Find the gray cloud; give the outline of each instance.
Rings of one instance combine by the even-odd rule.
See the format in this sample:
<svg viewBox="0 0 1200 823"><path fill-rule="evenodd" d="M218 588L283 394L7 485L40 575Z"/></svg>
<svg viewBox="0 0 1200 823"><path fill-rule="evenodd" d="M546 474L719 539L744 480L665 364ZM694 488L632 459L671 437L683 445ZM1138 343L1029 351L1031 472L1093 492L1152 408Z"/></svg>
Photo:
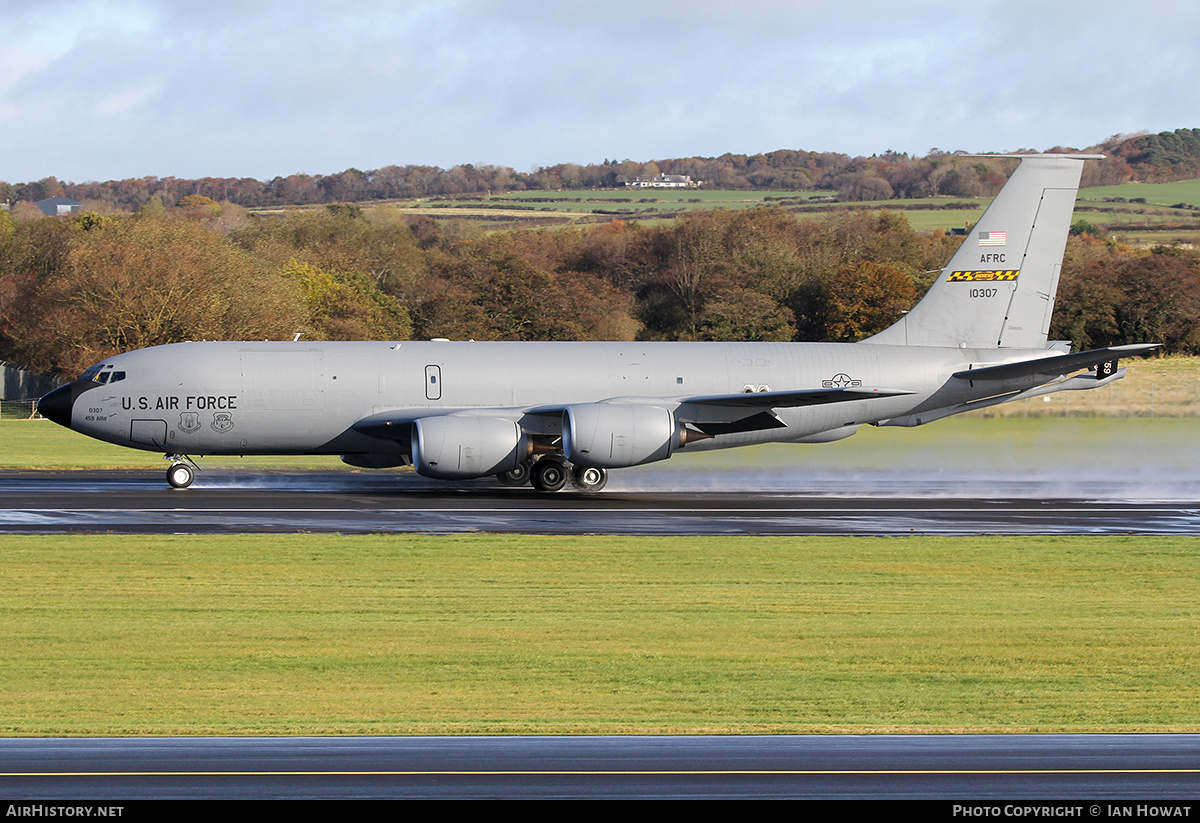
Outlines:
<svg viewBox="0 0 1200 823"><path fill-rule="evenodd" d="M0 179L27 180L52 175L75 181L148 175L269 177L297 172L322 173L395 164L493 163L526 169L538 164L766 151L786 147L868 154L892 149L922 154L930 148L982 150L1083 146L1118 132L1194 127L1200 95L1192 82L1200 61L1200 5L1154 0L1137 4L1066 2L827 2L628 0L377 2L156 2L52 0L6 11L0 31Z"/></svg>

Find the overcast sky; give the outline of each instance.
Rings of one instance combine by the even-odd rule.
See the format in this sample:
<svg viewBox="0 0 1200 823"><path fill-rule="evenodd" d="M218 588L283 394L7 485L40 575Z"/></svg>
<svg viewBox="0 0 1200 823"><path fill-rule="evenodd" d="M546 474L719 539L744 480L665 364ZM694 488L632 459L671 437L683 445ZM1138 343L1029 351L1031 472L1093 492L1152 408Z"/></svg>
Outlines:
<svg viewBox="0 0 1200 823"><path fill-rule="evenodd" d="M1086 147L1114 134L1200 127L1200 4L1191 0L984 2L965 0L790 0L340 0L161 0L0 0L0 179L19 183L51 176L73 182L147 176L245 176L263 179L300 172L316 174L408 164L496 164L524 171L555 163L763 152L791 148L869 155L890 149L923 155L931 149L981 151Z"/></svg>

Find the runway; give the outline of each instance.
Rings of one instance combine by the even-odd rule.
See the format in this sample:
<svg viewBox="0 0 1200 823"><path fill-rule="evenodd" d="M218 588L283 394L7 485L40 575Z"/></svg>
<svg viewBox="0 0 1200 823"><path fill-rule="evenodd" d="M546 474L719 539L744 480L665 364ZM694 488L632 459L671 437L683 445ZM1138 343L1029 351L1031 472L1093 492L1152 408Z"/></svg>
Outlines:
<svg viewBox="0 0 1200 823"><path fill-rule="evenodd" d="M950 799L973 806L986 802L990 816L1051 816L1045 811L1003 812L1008 805L1078 808L1070 817L1121 817L1118 801L1151 802L1158 816L1184 816L1200 789L1200 735L856 735L826 736L561 737L12 739L0 741L0 795L7 803L24 799L117 802L147 798L328 799L377 798L549 799L554 798L761 799Z"/></svg>
<svg viewBox="0 0 1200 823"><path fill-rule="evenodd" d="M656 490L653 476L639 478L637 488L622 488L619 482L599 494L570 493L546 494L481 481L447 484L404 473L301 472L271 473L226 470L204 474L190 490L170 490L158 472L0 472L0 533L283 533L287 532L388 533L696 534L861 535L930 534L1200 534L1200 495L1182 494L1170 499L1105 497L1099 492L1064 498L1032 481L991 482L992 496L973 495L956 477L891 485L878 480L821 484L810 489L725 491L682 487L677 478Z"/></svg>

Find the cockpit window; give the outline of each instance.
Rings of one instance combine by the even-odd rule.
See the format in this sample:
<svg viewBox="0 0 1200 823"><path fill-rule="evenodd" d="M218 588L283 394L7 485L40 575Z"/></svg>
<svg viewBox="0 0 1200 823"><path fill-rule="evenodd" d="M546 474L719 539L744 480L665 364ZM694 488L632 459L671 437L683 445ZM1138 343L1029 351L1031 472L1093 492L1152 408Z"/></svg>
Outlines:
<svg viewBox="0 0 1200 823"><path fill-rule="evenodd" d="M98 364L89 368L82 374L80 379L88 380L102 384L106 384L123 380L126 376L126 372L122 371L113 371L113 364Z"/></svg>

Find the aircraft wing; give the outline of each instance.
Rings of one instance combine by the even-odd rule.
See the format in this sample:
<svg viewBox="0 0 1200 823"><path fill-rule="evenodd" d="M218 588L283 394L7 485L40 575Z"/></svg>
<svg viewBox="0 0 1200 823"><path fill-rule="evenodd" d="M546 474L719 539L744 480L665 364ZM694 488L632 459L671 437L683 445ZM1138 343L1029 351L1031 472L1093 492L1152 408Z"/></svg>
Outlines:
<svg viewBox="0 0 1200 823"><path fill-rule="evenodd" d="M1147 353L1159 347L1159 344L1132 344L1069 354L1059 355L955 372L954 377L974 381L1007 380L1030 376L1056 377L1109 362L1113 362L1123 357Z"/></svg>
<svg viewBox="0 0 1200 823"><path fill-rule="evenodd" d="M706 434L713 435L785 427L784 423L773 413L773 409L821 405L914 394L906 390L866 387L846 387L783 391L750 392L682 398L674 413L679 421L691 424Z"/></svg>
<svg viewBox="0 0 1200 823"><path fill-rule="evenodd" d="M351 427L355 431L375 437L391 440L406 441L410 439L410 426L418 419L435 416L443 416L467 413L476 414L480 410L467 408L421 409L406 408L391 410L374 414L356 421ZM522 415L518 411L513 419L518 419ZM508 413L513 410L503 410Z"/></svg>
<svg viewBox="0 0 1200 823"><path fill-rule="evenodd" d="M912 394L912 391L895 389L864 387L849 388L827 388L790 391L775 391L753 392L687 397L680 401L680 406L709 406L730 409L753 409L799 407Z"/></svg>
<svg viewBox="0 0 1200 823"><path fill-rule="evenodd" d="M695 425L704 432L712 434L783 427L784 423L771 413L772 409L830 404L913 394L907 390L865 387L752 392L680 397L618 397L600 401L600 405L653 405L671 409L677 421ZM361 433L392 440L407 440L410 435L410 424L421 418L450 415L475 417L492 416L518 420L529 415L548 417L560 417L571 403L519 408L471 408L403 409L381 412L359 420L352 428Z"/></svg>

